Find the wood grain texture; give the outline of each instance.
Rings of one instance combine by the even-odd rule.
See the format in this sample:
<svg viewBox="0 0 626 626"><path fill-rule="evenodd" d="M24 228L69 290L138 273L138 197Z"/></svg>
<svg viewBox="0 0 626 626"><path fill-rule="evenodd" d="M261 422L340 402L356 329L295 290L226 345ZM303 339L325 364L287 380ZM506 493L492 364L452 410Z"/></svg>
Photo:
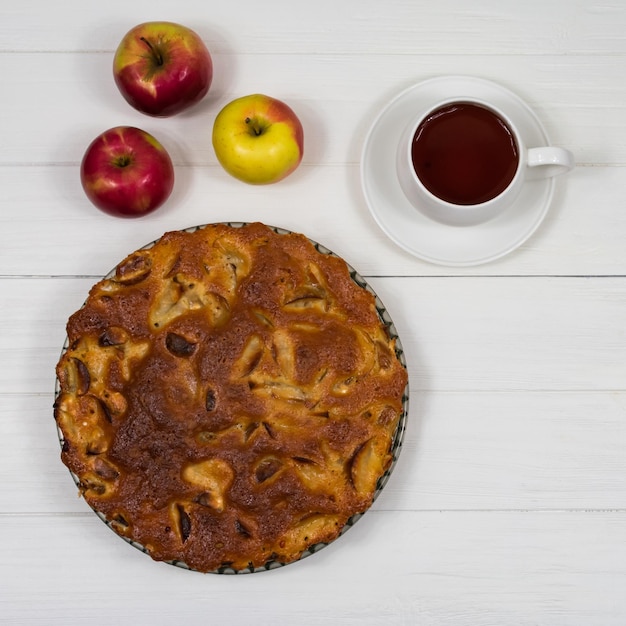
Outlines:
<svg viewBox="0 0 626 626"><path fill-rule="evenodd" d="M413 390L411 410L400 459L389 482L372 509L379 511L558 511L617 510L626 509L626 457L623 453L626 439L626 394L622 392L454 392ZM89 509L78 493L70 474L60 460L60 450L53 418L51 393L39 394L4 394L0 414L0 440L13 442L3 454L3 480L0 484L0 515L25 513L40 514L88 513Z"/></svg>
<svg viewBox="0 0 626 626"><path fill-rule="evenodd" d="M0 624L101 624L131 621L138 625L227 623L440 626L620 626L626 622L626 308L626 4L621 0L448 0L427 4L413 0L320 0L306 6L284 0L203 4L199 0L110 2L25 0L0 5L0 294L0 606ZM81 500L60 455L52 409L55 366L64 340L66 320L83 302L91 285L129 253L170 230L211 222L257 220L302 232L341 255L369 280L387 306L400 333L410 369L410 413L402 453L390 481L368 514L336 543L300 563L273 572L235 577L195 574L154 562L113 535ZM525 245L497 262L468 269L428 265L397 248L380 230L369 213L361 189L359 168L364 139L376 116L395 95L423 79L455 73L491 79L518 94L536 112L552 142L572 150L578 167L561 181L546 220ZM152 119L131 109L116 90L111 73L113 53L123 34L133 25L151 19L174 20L196 29L212 51L216 74L209 96L196 109L170 119ZM116 220L90 206L79 184L78 167L86 146L99 132L119 124L136 125L156 135L170 151L176 166L176 190L165 207L143 220ZM297 172L278 185L258 189L233 180L218 166L210 141L212 123L220 108L234 97L261 91L289 102L305 127L305 159Z"/></svg>
<svg viewBox="0 0 626 626"><path fill-rule="evenodd" d="M4 583L2 614L7 623L42 623L64 625L71 619L74 623L117 623L132 617L134 623L168 625L173 620L190 625L205 624L220 615L261 624L362 624L487 626L506 623L527 626L538 624L597 624L621 626L626 604L621 590L626 582L623 566L626 555L626 514L622 512L578 512L463 512L449 513L379 512L364 517L337 542L300 562L269 572L235 577L197 574L153 561L121 540L93 516L0 516L0 533L13 539L4 549L0 575ZM15 563L46 584L33 603L32 588L15 575Z"/></svg>
<svg viewBox="0 0 626 626"><path fill-rule="evenodd" d="M358 55L308 54L230 55L215 54L215 78L208 95L198 106L181 115L165 119L153 119L130 108L118 92L112 77L112 52L0 53L0 67L5 87L0 94L0 105L7 116L29 115L28 126L5 125L0 164L78 164L89 142L104 129L120 124L138 125L161 140L177 164L217 165L210 141L214 117L229 100L250 93L268 93L288 102L298 114L305 130L305 164L359 163L363 139L377 115L399 92L421 81L440 75L473 75L494 81L519 95L535 112L553 143L572 150L579 165L626 164L626 87L622 79L623 55L601 55L503 56L497 64L490 63L490 55L452 54L425 56L417 54L365 56ZM38 106L41 90L55 107Z"/></svg>
<svg viewBox="0 0 626 626"><path fill-rule="evenodd" d="M626 379L626 328L622 322L626 303L626 284L622 278L520 278L451 277L446 279L406 277L388 277L370 280L398 327L409 366L412 387L417 394L422 390L472 391L538 391L621 390ZM64 326L69 315L80 307L95 279L90 278L42 278L28 280L2 279L4 315L2 321L3 343L0 347L0 392L45 393L53 389L55 366L65 338ZM29 302L29 307L20 306L20 302Z"/></svg>
<svg viewBox="0 0 626 626"><path fill-rule="evenodd" d="M61 13L53 5L34 0L26 0L4 10L0 38L3 50L80 51L112 51L125 32L134 24L151 19L168 19L187 24L196 29L210 47L239 54L302 53L400 54L408 52L465 54L472 53L505 54L596 54L624 48L625 34L621 26L625 18L625 6L618 0L597 1L577 0L528 0L522 4L510 1L486 0L471 5L455 0L444 0L428 5L410 0L390 0L384 3L373 0L319 0L299 11L290 0L272 0L256 11L244 5L235 8L226 3L211 4L210 11L202 11L194 1L179 2L176 6L153 0L139 0L132 3L110 0L106 5L78 0L68 0Z"/></svg>
<svg viewBox="0 0 626 626"><path fill-rule="evenodd" d="M380 230L368 211L361 189L358 165L304 166L279 185L259 191L256 187L241 184L216 167L176 167L177 182L172 197L159 211L140 220L119 220L101 213L91 205L81 189L77 165L53 166L38 165L27 167L9 166L0 168L0 182L7 210L0 214L0 274L7 276L102 276L130 252L161 236L164 232L210 222L259 220L306 234L342 256L364 276L529 276L626 276L626 211L619 210L621 199L626 196L626 169L621 167L580 167L559 183L554 202L544 222L532 238L511 254L493 263L469 268L452 268L428 264L402 251ZM303 187L316 193L297 194ZM8 209L20 206L18 213Z"/></svg>

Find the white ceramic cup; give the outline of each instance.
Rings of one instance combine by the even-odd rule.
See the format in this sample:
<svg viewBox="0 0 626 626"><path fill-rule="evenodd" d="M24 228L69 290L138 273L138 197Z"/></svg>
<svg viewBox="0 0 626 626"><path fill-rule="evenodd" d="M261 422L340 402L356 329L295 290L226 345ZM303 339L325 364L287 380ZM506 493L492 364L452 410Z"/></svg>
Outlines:
<svg viewBox="0 0 626 626"><path fill-rule="evenodd" d="M432 104L417 114L403 132L397 151L397 173L400 185L405 195L415 208L435 221L455 226L468 226L483 223L499 215L512 205L519 195L526 181L539 178L551 177L570 171L574 166L574 159L572 153L565 149L553 146L527 147L518 129L511 119L501 110L487 102L474 98L452 98ZM507 187L500 193L489 200L475 204L459 204L441 199L429 190L420 179L414 167L412 155L414 137L424 121L435 111L457 103L475 105L485 108L497 116L508 128L517 145L518 161L516 171Z"/></svg>

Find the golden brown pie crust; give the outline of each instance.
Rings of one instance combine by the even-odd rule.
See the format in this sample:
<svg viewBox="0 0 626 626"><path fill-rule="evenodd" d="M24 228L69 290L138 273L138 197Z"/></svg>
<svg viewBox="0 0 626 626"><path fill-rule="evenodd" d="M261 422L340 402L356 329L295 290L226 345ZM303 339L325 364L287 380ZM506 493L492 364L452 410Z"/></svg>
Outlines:
<svg viewBox="0 0 626 626"><path fill-rule="evenodd" d="M95 284L83 307L67 321L68 346L57 365L58 390L54 413L63 439L62 459L75 476L85 500L121 535L140 544L156 560L176 561L200 571L256 569L270 562L288 563L301 557L310 546L335 540L351 517L370 507L379 481L392 462L392 443L402 411L407 374L377 310L374 296L354 281L345 262L334 255L320 253L304 235L280 234L260 223L234 227L219 223L192 231L168 232L153 246L128 255L111 276Z"/></svg>

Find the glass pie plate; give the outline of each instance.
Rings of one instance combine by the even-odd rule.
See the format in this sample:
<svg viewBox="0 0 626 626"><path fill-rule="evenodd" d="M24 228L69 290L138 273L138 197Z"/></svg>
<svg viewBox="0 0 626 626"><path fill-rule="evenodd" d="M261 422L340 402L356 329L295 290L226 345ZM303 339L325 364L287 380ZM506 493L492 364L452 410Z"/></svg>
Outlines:
<svg viewBox="0 0 626 626"><path fill-rule="evenodd" d="M395 326L385 306L368 282L351 266L346 262L352 281L373 295L378 316L390 338L395 340L395 351L399 362L405 370L407 369L405 354ZM390 450L392 459L388 468L380 477L377 482L372 502L376 500L387 483L396 465L402 446L407 421L409 402L409 385L408 380L402 398L402 410L393 436ZM270 560L261 566L238 569L226 566L211 570L207 573L228 574L240 574L260 572L275 569L306 558L338 539L368 511L353 514L347 521L336 538L330 543L317 543L309 547L296 560L285 563L279 560ZM104 515L88 503L96 515L119 537L140 551L149 554L148 550L140 543L118 533L111 522ZM329 249L309 238L311 243L319 253L340 258ZM192 571L196 571L181 560L166 560L165 563ZM268 225L269 228L278 234L289 234L293 231ZM246 226L248 222L226 222L222 224L235 228ZM207 226L207 224L181 229L181 232L194 232ZM64 447L64 437L59 424L57 430L60 446ZM61 353L62 357L69 348L69 340L66 336ZM71 476L76 486L80 488L80 481L77 475L70 471ZM55 401L61 392L58 378L55 384ZM156 244L156 239L138 250L147 250ZM115 275L115 267L103 278L108 279Z"/></svg>

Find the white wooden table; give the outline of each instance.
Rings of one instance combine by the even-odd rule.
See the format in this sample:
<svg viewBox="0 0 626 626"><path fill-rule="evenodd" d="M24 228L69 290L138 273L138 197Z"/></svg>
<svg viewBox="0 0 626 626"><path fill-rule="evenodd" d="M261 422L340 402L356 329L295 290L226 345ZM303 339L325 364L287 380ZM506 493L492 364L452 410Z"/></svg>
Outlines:
<svg viewBox="0 0 626 626"><path fill-rule="evenodd" d="M317 0L309 4L282 0L223 2L142 0L109 2L22 0L0 6L0 350L0 622L8 624L295 624L618 625L626 623L626 36L626 4L621 0L438 0ZM404 448L392 478L374 506L347 534L314 556L275 571L241 576L203 575L155 562L116 537L76 495L76 488L61 461L52 410L55 365L64 339L66 318L80 306L90 286L126 255L170 229L228 220L264 222L303 232L344 257L366 277L389 308L402 338L410 369L411 403ZM382 232L369 213L360 184L359 165L364 138L378 112L400 91L428 77L460 73L490 79L517 93L534 109L553 142L574 152L578 167L560 182L546 221L522 247L498 261L466 269L428 264L400 249ZM209 96L196 110L167 120L155 120L132 110L118 93L111 76L112 54L123 34L136 23L156 19L174 20L196 29L212 51L216 76ZM105 216L90 205L79 186L78 165L88 143L103 130L119 124L137 125L161 139L175 160L177 184L168 205L143 220L121 220ZM276 185L257 189L232 179L218 166L210 142L212 122L221 106L235 97L260 91L289 102L305 126L305 159L295 175Z"/></svg>

